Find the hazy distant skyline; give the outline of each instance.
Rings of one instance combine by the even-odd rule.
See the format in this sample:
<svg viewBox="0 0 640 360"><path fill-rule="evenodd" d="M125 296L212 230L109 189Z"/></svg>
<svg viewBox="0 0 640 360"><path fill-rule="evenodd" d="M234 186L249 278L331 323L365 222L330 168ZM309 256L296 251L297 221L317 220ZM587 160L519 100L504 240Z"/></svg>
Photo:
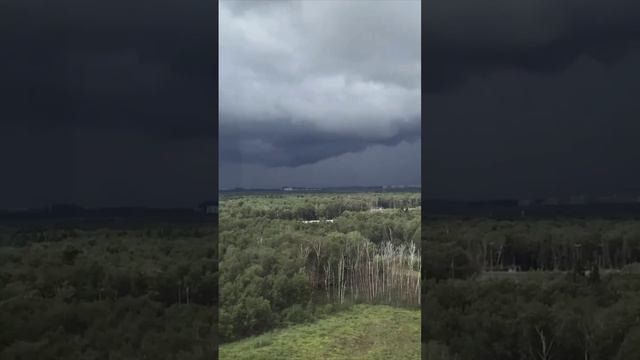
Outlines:
<svg viewBox="0 0 640 360"><path fill-rule="evenodd" d="M420 1L313 1L220 1L219 70L220 187L338 186L343 185L420 184Z"/></svg>

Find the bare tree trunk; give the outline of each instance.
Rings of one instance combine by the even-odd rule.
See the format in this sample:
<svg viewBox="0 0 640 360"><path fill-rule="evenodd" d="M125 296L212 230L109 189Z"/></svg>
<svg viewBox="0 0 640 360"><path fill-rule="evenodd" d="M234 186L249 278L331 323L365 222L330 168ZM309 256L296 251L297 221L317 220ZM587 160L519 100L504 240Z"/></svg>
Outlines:
<svg viewBox="0 0 640 360"><path fill-rule="evenodd" d="M550 358L550 353L554 343L553 338L547 345L547 339L545 336L543 331L537 326L536 325L535 329L539 337L541 344L541 349L538 353L540 360L549 360Z"/></svg>

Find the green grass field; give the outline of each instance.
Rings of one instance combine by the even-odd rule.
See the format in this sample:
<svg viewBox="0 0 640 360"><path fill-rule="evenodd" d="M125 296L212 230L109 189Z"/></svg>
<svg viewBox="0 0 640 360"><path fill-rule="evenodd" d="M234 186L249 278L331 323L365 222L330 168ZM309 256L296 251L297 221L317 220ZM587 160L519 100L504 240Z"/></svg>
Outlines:
<svg viewBox="0 0 640 360"><path fill-rule="evenodd" d="M294 326L220 346L220 360L297 359L407 359L416 360L420 358L420 311L396 308L387 306L356 305L350 309L312 323Z"/></svg>

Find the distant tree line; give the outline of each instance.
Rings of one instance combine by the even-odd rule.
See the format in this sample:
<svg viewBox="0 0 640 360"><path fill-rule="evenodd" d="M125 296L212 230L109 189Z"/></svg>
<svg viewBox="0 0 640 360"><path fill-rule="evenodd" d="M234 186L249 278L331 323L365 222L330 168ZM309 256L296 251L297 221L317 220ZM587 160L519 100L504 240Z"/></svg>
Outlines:
<svg viewBox="0 0 640 360"><path fill-rule="evenodd" d="M360 194L352 194L276 195L237 197L228 200L222 199L220 213L225 213L231 216L248 218L265 217L270 219L295 220L334 219L346 211L356 212L365 211L378 208L389 209L415 208L421 206L421 193L385 193L375 194L364 193ZM244 206L249 200L252 206Z"/></svg>
<svg viewBox="0 0 640 360"><path fill-rule="evenodd" d="M455 277L460 278L482 271L509 270L527 271L531 270L558 271L571 271L577 268L588 270L595 268L607 270L624 268L640 261L640 221L630 220L531 220L505 221L476 219L467 221L463 220L447 220L431 221L426 228L424 248L428 276L439 279Z"/></svg>

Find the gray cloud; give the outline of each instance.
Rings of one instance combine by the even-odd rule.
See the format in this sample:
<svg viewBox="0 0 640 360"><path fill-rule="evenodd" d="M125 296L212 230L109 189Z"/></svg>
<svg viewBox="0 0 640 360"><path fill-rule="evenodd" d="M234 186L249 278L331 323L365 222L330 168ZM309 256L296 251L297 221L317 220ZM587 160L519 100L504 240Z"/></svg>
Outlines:
<svg viewBox="0 0 640 360"><path fill-rule="evenodd" d="M275 167L258 164L236 163L227 164L220 169L221 188L243 187L248 188L275 188L283 186L368 186L391 185L415 185L420 183L420 163L421 159L420 142L407 143L403 141L395 146L373 145L358 153L347 153L319 161L313 164L307 164L296 167Z"/></svg>
<svg viewBox="0 0 640 360"><path fill-rule="evenodd" d="M625 56L631 46L635 46L640 38L640 3L632 0L601 1L597 0L527 0L519 1L499 0L489 3L470 0L441 0L428 2L426 11L424 36L426 45L423 54L427 81L422 88L427 92L437 92L450 90L465 82L470 76L484 76L490 73L510 68L539 73L556 73L565 70L582 56L588 56L604 64L610 65Z"/></svg>
<svg viewBox="0 0 640 360"><path fill-rule="evenodd" d="M227 124L221 128L220 147L221 154L226 161L245 163L253 163L271 166L296 166L314 163L327 158L337 156L345 153L362 151L371 145L377 144L391 146L396 145L404 140L411 141L418 141L420 136L419 119L415 118L404 121L389 121L389 129L385 132L374 132L367 134L364 128L362 134L333 131L329 129L322 129L312 123L297 124L290 120L279 119L268 122L264 121L253 123L242 121Z"/></svg>
<svg viewBox="0 0 640 360"><path fill-rule="evenodd" d="M357 152L375 144L394 145L404 140L415 141L420 136L420 3L416 1L296 1L228 2L223 0L220 4L220 54L219 69L221 157L222 162L254 163L269 166L300 166L350 152Z"/></svg>
<svg viewBox="0 0 640 360"><path fill-rule="evenodd" d="M120 0L67 0L52 2L37 0L5 0L0 3L0 42L4 46L0 62L0 116L2 120L0 135L0 161L3 165L3 184L0 188L0 207L40 206L53 202L74 202L88 206L118 205L189 206L217 194L216 52L217 2L205 0L174 1Z"/></svg>
<svg viewBox="0 0 640 360"><path fill-rule="evenodd" d="M605 65L584 54L563 72L552 76L509 69L489 74L483 78L473 77L465 84L454 91L429 94L422 105L430 109L429 120L424 122L423 163L426 184L423 189L425 197L448 197L473 198L569 196L583 194L600 196L618 192L640 192L640 172L637 166L638 143L636 134L640 133L640 124L637 120L640 107L635 95L640 91L640 85L636 80L639 74L640 50L635 49L627 56L611 66Z"/></svg>
<svg viewBox="0 0 640 360"><path fill-rule="evenodd" d="M28 128L33 131L45 131L70 125L90 123L106 127L132 127L148 136L162 138L187 137L216 139L216 124L212 117L215 112L215 53L213 33L216 27L211 19L216 13L215 2L192 0L187 4L166 0L153 2L120 0L106 1L91 1L69 0L54 4L32 0L6 0L0 7L0 23L5 30L0 32L0 40L7 50L5 56L0 57L0 72L4 86L0 90L6 120Z"/></svg>

